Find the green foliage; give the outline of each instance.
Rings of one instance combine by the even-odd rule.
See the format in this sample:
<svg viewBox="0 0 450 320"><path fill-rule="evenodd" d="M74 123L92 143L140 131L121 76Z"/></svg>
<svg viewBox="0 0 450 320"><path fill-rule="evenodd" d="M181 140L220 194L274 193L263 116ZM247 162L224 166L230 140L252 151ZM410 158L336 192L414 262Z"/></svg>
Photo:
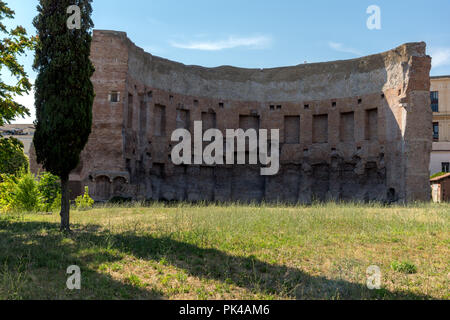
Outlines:
<svg viewBox="0 0 450 320"><path fill-rule="evenodd" d="M76 168L79 162L79 156L88 140L91 131L92 121L92 108L94 93L91 77L94 72L94 68L89 58L92 37L90 32L93 26L91 18L92 9L91 4L92 0L41 0L37 8L38 14L33 21L38 33L38 42L35 55L34 70L38 73L35 85L35 101L37 122L34 138L37 160L48 171L60 177L65 180L71 171ZM81 29L68 29L66 25L68 17L66 10L71 5L77 5L81 10Z"/></svg>
<svg viewBox="0 0 450 320"><path fill-rule="evenodd" d="M29 173L23 173L17 182L15 193L13 201L13 207L15 210L29 212L38 211L42 208L43 202L43 198L38 188L38 184L33 174Z"/></svg>
<svg viewBox="0 0 450 320"><path fill-rule="evenodd" d="M403 273L408 274L413 274L417 273L417 267L413 264L407 261L403 262L401 262L395 261L391 263L391 267L394 271Z"/></svg>
<svg viewBox="0 0 450 320"><path fill-rule="evenodd" d="M45 209L47 212L53 207L58 207L57 198L60 198L61 194L60 193L60 187L59 178L47 172L45 172L40 175L39 179L38 188L43 197L44 197ZM59 202L60 204L60 199Z"/></svg>
<svg viewBox="0 0 450 320"><path fill-rule="evenodd" d="M59 185L58 178L48 173L44 173L37 177L30 173L23 170L18 175L10 175L4 174L0 175L0 203L0 212L37 212L43 210L47 212L51 210L60 208L61 196L59 189Z"/></svg>
<svg viewBox="0 0 450 320"><path fill-rule="evenodd" d="M430 179L434 179L435 178L440 177L447 174L448 173L442 172L438 172L440 173L437 173L431 176Z"/></svg>
<svg viewBox="0 0 450 320"><path fill-rule="evenodd" d="M32 86L25 71L23 66L18 63L18 57L24 55L27 49L33 49L35 42L35 38L28 38L26 30L20 26L10 30L1 22L5 19L13 19L15 12L9 8L5 2L0 0L0 38L0 50L0 75L2 72L2 68L6 67L10 74L16 78L16 84L12 84L4 83L0 78L0 126L10 122L19 116L29 115L28 109L24 106L14 101L14 96L26 94L30 91Z"/></svg>
<svg viewBox="0 0 450 320"><path fill-rule="evenodd" d="M0 184L0 212L9 212L12 210L12 206L14 197L14 193L16 188L17 182L17 177L16 177L12 175L4 174L0 174L0 181L2 181Z"/></svg>
<svg viewBox="0 0 450 320"><path fill-rule="evenodd" d="M0 138L0 174L9 174L16 175L22 170L28 171L28 160L27 156L23 152L24 147L23 143L14 137L8 138Z"/></svg>
<svg viewBox="0 0 450 320"><path fill-rule="evenodd" d="M2 175L3 182L0 185L0 209L4 212L14 211L19 212L36 212L42 210L44 203L44 198L38 188L38 183L34 175L28 172L22 171L19 175L15 176L11 175Z"/></svg>
<svg viewBox="0 0 450 320"><path fill-rule="evenodd" d="M84 195L77 197L75 201L77 210L88 210L92 208L93 208L94 202L94 201L89 195L89 189L86 185Z"/></svg>

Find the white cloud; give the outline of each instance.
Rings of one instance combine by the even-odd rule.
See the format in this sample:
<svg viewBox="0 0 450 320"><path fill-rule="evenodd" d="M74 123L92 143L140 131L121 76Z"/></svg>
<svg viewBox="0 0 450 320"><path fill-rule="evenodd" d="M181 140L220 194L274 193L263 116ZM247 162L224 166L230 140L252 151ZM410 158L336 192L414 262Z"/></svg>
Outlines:
<svg viewBox="0 0 450 320"><path fill-rule="evenodd" d="M363 53L356 49L349 47L347 47L343 44L330 41L328 44L329 44L329 47L336 51L347 53L350 53L359 56L363 55Z"/></svg>
<svg viewBox="0 0 450 320"><path fill-rule="evenodd" d="M239 47L260 48L264 48L268 47L271 43L271 38L267 36L245 37L237 37L231 36L224 40L206 41L192 41L187 43L183 43L172 41L169 43L174 47L184 49L196 50L213 51L217 51L226 49L230 49Z"/></svg>
<svg viewBox="0 0 450 320"><path fill-rule="evenodd" d="M433 48L429 50L432 57L432 63L433 67L438 67L448 65L450 65L450 48Z"/></svg>

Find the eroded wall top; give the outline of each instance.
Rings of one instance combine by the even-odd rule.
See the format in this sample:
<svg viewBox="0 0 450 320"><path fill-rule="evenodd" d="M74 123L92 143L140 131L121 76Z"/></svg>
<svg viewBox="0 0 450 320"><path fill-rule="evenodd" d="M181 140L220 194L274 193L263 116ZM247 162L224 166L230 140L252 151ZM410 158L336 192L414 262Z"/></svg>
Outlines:
<svg viewBox="0 0 450 320"><path fill-rule="evenodd" d="M198 66L189 66L158 57L145 52L131 42L123 32L95 30L95 33L109 34L129 47L129 75L147 86L189 96L204 97L219 99L266 102L271 101L289 102L311 100L319 100L363 95L397 88L407 81L411 57L426 57L426 46L423 42L405 44L386 52L357 59L300 65L289 67L262 69L249 69L224 66L213 68L209 68Z"/></svg>

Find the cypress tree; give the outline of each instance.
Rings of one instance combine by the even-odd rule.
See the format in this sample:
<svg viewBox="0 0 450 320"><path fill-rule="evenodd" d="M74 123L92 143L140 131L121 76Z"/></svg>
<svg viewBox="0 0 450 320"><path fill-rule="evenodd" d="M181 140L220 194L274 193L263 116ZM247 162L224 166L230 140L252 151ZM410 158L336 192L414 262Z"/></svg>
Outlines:
<svg viewBox="0 0 450 320"><path fill-rule="evenodd" d="M48 171L61 178L61 231L70 231L70 208L68 184L70 172L76 168L80 159L80 154L87 142L91 131L92 121L92 108L94 97L93 86L90 79L94 72L94 68L89 58L92 38L91 32L93 25L91 18L92 11L91 0L41 0L37 8L38 13L33 22L37 30L38 41L35 54L34 68L38 74L35 85L36 129L33 142L35 147L37 160ZM68 21L73 15L67 12L71 5L76 5L80 10L80 28L68 28Z"/></svg>

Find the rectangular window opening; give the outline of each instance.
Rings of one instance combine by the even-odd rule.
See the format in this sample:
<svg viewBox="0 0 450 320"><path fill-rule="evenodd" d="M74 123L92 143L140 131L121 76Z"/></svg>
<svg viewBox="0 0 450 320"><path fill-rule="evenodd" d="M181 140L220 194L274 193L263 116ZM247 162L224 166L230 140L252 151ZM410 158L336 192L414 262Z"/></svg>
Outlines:
<svg viewBox="0 0 450 320"><path fill-rule="evenodd" d="M378 109L369 109L371 110L366 110L365 119L365 140L374 141L378 140Z"/></svg>
<svg viewBox="0 0 450 320"><path fill-rule="evenodd" d="M433 137L434 141L438 141L439 139L439 124L440 123L437 122L433 123Z"/></svg>
<svg viewBox="0 0 450 320"><path fill-rule="evenodd" d="M341 142L352 142L355 140L354 137L354 112L348 112L346 113L341 113L340 120L340 138Z"/></svg>
<svg viewBox="0 0 450 320"><path fill-rule="evenodd" d="M284 132L285 136L285 143L288 144L299 144L300 142L300 116L285 116Z"/></svg>
<svg viewBox="0 0 450 320"><path fill-rule="evenodd" d="M313 143L327 143L328 141L328 115L326 114L324 115L315 115L313 118Z"/></svg>
<svg viewBox="0 0 450 320"><path fill-rule="evenodd" d="M439 93L438 91L434 91L430 93L431 103L431 107L433 112L439 112Z"/></svg>
<svg viewBox="0 0 450 320"><path fill-rule="evenodd" d="M450 173L450 162L446 162L442 163L442 172L446 173Z"/></svg>
<svg viewBox="0 0 450 320"><path fill-rule="evenodd" d="M112 91L109 96L110 98L110 102L115 103L119 102L120 101L119 92L115 91Z"/></svg>
<svg viewBox="0 0 450 320"><path fill-rule="evenodd" d="M166 126L166 107L162 105L156 104L154 110L154 135L157 136L165 136Z"/></svg>

